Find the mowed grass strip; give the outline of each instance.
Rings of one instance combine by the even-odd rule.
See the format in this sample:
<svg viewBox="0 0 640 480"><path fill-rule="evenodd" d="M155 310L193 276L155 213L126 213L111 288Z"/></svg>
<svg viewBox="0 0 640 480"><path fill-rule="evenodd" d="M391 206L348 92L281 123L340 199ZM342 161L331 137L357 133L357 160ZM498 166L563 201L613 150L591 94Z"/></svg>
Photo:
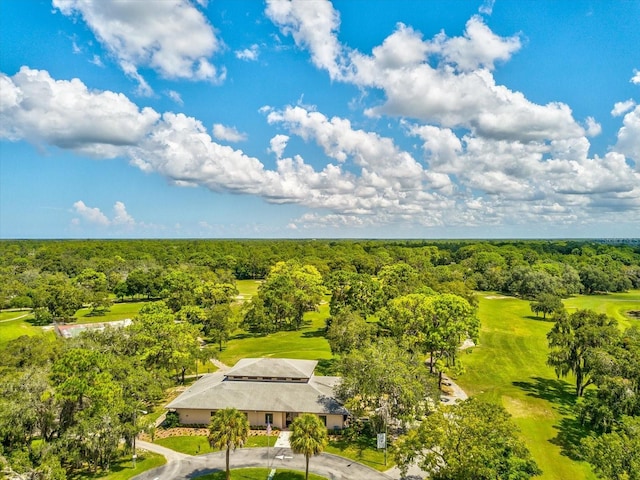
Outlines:
<svg viewBox="0 0 640 480"><path fill-rule="evenodd" d="M576 442L586 433L576 421L573 409L576 401L572 376L557 380L554 370L546 365L548 350L546 335L553 325L551 321L537 317L530 311L530 301L479 293L479 315L482 323L478 346L460 355L467 372L456 381L468 394L500 403L513 415L515 422L521 430L521 435L544 473L541 478L562 480L570 478L575 480L596 478L588 464L570 458ZM565 300L566 307L571 312L579 308L586 308L607 314L619 320L622 329L635 321L625 315L626 311L637 309L640 302L640 291L635 291L623 294L588 296L580 296Z"/></svg>

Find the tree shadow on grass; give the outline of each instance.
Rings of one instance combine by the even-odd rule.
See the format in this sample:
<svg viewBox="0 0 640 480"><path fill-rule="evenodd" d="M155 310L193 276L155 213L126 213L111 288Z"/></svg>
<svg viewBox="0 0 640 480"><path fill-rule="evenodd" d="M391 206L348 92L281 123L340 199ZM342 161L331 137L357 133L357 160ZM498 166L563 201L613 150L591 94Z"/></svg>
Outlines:
<svg viewBox="0 0 640 480"><path fill-rule="evenodd" d="M311 338L324 337L325 335L325 329L323 328L319 328L319 329L308 331L303 332L302 335L303 338Z"/></svg>
<svg viewBox="0 0 640 480"><path fill-rule="evenodd" d="M559 432L556 437L549 440L549 442L560 447L562 454L576 461L583 460L580 449L581 440L589 435L589 430L582 425L577 418L572 416L563 418L558 425L554 425L553 428Z"/></svg>
<svg viewBox="0 0 640 480"><path fill-rule="evenodd" d="M532 382L513 382L512 384L526 391L527 395L545 400L563 416L559 423L552 427L559 433L548 442L560 447L562 454L574 460L580 460L579 442L589 434L589 430L582 426L576 416L575 408L577 400L574 386L563 380L538 377L531 377Z"/></svg>
<svg viewBox="0 0 640 480"><path fill-rule="evenodd" d="M529 315L528 315L523 318L525 318L531 320L543 322L548 323L553 323L556 321L552 318L553 317L549 315L545 318L541 316Z"/></svg>
<svg viewBox="0 0 640 480"><path fill-rule="evenodd" d="M571 384L563 380L538 377L531 377L532 381L520 381L512 382L513 385L525 391L530 396L548 401L556 407L561 414L566 415L572 414L576 402L576 398L574 388Z"/></svg>
<svg viewBox="0 0 640 480"><path fill-rule="evenodd" d="M257 338L266 337L268 333L250 332L244 332L231 336L230 340L239 340L251 338Z"/></svg>

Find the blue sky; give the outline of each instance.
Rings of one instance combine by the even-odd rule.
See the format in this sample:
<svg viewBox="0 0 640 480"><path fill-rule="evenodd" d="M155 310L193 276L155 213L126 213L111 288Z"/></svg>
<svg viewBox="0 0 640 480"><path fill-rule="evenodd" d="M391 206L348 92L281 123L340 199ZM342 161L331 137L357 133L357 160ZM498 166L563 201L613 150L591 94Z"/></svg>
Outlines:
<svg viewBox="0 0 640 480"><path fill-rule="evenodd" d="M292 1L220 0L51 0L2 0L0 6L0 238L272 237L471 238L640 237L640 1L574 1L296 0Z"/></svg>

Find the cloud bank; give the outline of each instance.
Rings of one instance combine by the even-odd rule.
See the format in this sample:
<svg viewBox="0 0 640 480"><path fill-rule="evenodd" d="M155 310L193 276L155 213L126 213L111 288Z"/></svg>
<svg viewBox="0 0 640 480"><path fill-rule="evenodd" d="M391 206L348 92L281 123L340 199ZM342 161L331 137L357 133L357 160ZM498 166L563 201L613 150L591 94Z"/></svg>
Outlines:
<svg viewBox="0 0 640 480"><path fill-rule="evenodd" d="M428 40L408 25L401 24L370 52L360 52L339 42L340 16L329 1L268 1L264 14L299 48L308 50L311 62L333 81L353 85L365 92L382 92L382 99L363 110L371 119L384 118L399 124L405 142L354 126L349 119L325 114L312 107L296 105L263 108L265 127L275 131L263 151L276 155L275 164L267 169L265 161L218 142L241 142L248 135L221 123L214 124L211 135L197 117L139 107L122 93L90 90L82 81L53 79L47 71L23 67L15 76L0 75L0 137L13 141L26 140L42 147L51 146L102 159L123 158L140 170L165 176L175 186L199 186L215 191L258 196L270 203L300 205L314 210L291 221L290 228L393 225L460 226L546 223L556 225L640 220L640 108L632 99L614 104L611 113L622 120L616 142L604 156L591 155L589 138L602 132L596 118L576 119L569 105L556 101L541 106L496 81L492 72L521 49L520 34L502 38L491 31L479 14L470 18L461 37L450 37L443 31ZM65 15L80 15L129 76L145 84L137 69L151 67L167 78L219 81L225 76L208 59L224 45L196 7L188 1L161 2L158 11L145 18L135 1L110 4L85 0L54 0L54 5ZM112 219L79 201L73 207L81 219L99 225L135 225L123 204L117 204ZM176 28L191 32L186 42L169 42L172 33L153 28L161 15L176 14ZM317 146L326 158L313 164L292 148L294 137ZM239 59L255 60L258 48L235 52ZM493 2L486 2L482 12L489 15ZM416 142L417 148L409 149L402 144ZM143 33L133 37L131 28L137 28Z"/></svg>

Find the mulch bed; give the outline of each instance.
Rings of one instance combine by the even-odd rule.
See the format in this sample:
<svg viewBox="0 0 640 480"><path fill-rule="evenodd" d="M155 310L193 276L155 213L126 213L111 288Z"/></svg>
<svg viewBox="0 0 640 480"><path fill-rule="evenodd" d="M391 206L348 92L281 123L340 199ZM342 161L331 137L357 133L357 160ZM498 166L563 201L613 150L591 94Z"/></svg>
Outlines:
<svg viewBox="0 0 640 480"><path fill-rule="evenodd" d="M159 428L155 430L155 439L180 436L207 436L209 432L208 428L188 427L176 427L167 429ZM250 430L249 436L255 436L266 435L266 430ZM141 433L139 437L141 440L150 441L150 435L146 433ZM278 432L273 432L271 436L276 437Z"/></svg>

